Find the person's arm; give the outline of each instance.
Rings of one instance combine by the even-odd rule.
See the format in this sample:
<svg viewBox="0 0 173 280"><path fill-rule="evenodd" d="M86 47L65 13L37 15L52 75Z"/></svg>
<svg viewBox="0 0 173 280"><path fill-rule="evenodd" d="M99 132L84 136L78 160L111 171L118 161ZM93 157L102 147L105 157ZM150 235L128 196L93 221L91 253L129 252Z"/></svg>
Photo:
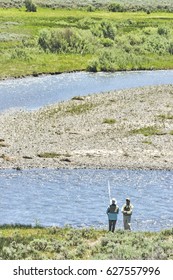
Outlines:
<svg viewBox="0 0 173 280"><path fill-rule="evenodd" d="M110 211L110 207L108 207L106 213L108 214Z"/></svg>
<svg viewBox="0 0 173 280"><path fill-rule="evenodd" d="M128 211L127 212L128 215L132 215L133 207L133 205L130 205L130 210Z"/></svg>
<svg viewBox="0 0 173 280"><path fill-rule="evenodd" d="M125 205L124 204L121 210L121 211L123 214L127 212L125 211L124 210Z"/></svg>

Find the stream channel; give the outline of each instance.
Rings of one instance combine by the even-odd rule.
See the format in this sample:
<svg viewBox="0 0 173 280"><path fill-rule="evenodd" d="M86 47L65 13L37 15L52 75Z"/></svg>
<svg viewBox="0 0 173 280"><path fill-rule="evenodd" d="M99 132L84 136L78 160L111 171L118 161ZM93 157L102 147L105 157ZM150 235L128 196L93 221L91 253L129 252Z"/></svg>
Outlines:
<svg viewBox="0 0 173 280"><path fill-rule="evenodd" d="M1 213L0 224L39 224L43 226L50 226L54 225L59 226L70 225L74 227L86 227L107 228L107 219L106 210L109 204L108 185L109 180L111 189L111 196L116 197L120 209L124 203L127 196L130 197L134 208L132 219L132 229L138 231L158 231L167 228L173 227L173 212L172 208L173 198L173 171L155 170L112 170L76 169L72 170L34 169L21 171L13 170L0 170L0 209ZM104 73L98 73L94 74L83 72L69 73L52 76L29 77L21 79L15 79L0 81L0 108L1 114L7 110L19 110L23 109L28 110L34 110L53 103L67 100L75 96L84 95L115 90L146 86L150 85L173 84L173 70L168 70L164 71L148 71L120 72L108 74ZM121 210L116 228L123 228Z"/></svg>

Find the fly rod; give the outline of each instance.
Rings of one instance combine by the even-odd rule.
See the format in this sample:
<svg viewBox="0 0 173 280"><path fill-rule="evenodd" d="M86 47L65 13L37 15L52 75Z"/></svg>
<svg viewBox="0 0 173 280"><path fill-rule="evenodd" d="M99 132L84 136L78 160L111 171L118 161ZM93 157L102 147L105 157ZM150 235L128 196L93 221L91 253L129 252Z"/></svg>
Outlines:
<svg viewBox="0 0 173 280"><path fill-rule="evenodd" d="M108 179L108 187L109 201L109 205L111 202L111 197L110 184Z"/></svg>

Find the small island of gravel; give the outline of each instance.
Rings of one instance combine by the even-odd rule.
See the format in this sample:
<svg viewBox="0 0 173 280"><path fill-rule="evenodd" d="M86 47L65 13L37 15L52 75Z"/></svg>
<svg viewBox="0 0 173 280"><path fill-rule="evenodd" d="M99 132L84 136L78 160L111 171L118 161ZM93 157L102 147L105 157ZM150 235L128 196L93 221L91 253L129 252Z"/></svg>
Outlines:
<svg viewBox="0 0 173 280"><path fill-rule="evenodd" d="M77 96L69 101L58 103L54 105L45 107L36 111L15 111L1 112L0 117L0 169L11 168L21 169L36 168L85 168L134 169L173 169L173 85L167 85L109 92L86 96L81 97Z"/></svg>

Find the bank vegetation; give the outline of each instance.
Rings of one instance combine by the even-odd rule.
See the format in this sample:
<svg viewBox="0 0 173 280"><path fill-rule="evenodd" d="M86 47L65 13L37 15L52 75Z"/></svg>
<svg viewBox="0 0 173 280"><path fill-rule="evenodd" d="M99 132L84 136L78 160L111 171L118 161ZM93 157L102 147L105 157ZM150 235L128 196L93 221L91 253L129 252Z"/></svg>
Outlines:
<svg viewBox="0 0 173 280"><path fill-rule="evenodd" d="M58 73L68 71L85 70L94 72L99 71L107 71L153 69L171 69L173 64L173 14L162 10L149 12L142 10L121 12L123 11L116 11L112 8L91 10L78 8L50 8L37 6L36 12L27 12L25 6L17 8L0 8L1 27L0 32L0 78L17 77L28 75L32 75L36 76L45 73Z"/></svg>
<svg viewBox="0 0 173 280"><path fill-rule="evenodd" d="M118 230L114 233L109 233L107 230L90 228L84 228L78 229L67 226L63 228L53 227L44 228L39 226L31 227L33 226L13 225L14 226L5 225L0 227L0 259L7 260L17 260L21 259L40 260L56 259L61 260L83 260L97 260L114 259L121 260L136 259L145 260L149 259L156 260L166 260L173 259L173 229L167 229L160 232L126 232L122 230Z"/></svg>

